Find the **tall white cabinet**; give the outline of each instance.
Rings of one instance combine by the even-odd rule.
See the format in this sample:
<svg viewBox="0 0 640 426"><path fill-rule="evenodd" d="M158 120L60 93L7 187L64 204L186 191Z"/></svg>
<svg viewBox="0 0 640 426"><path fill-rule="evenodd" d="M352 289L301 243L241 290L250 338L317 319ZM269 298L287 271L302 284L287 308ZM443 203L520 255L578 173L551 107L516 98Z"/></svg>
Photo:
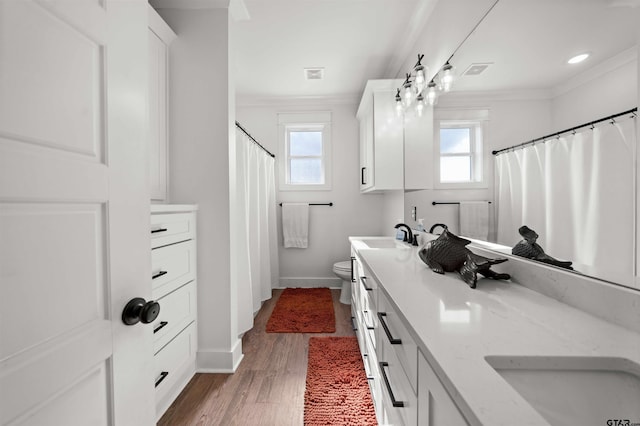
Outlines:
<svg viewBox="0 0 640 426"><path fill-rule="evenodd" d="M176 38L176 34L171 29L153 8L149 5L149 29L148 33L149 53L149 130L150 152L149 174L150 184L150 198L154 201L166 201L168 197L168 137L169 133L168 106L168 92L169 74L168 70L169 48L170 43Z"/></svg>

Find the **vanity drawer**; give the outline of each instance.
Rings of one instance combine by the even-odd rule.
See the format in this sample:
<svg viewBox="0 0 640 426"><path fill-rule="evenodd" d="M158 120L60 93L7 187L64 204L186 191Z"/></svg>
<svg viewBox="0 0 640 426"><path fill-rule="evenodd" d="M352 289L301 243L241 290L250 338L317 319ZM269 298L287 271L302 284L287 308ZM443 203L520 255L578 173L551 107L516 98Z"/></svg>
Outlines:
<svg viewBox="0 0 640 426"><path fill-rule="evenodd" d="M196 246L194 241L187 241L178 244L157 248L152 250L152 268L151 272L153 297L157 299L174 290L188 282L194 280L196 276Z"/></svg>
<svg viewBox="0 0 640 426"><path fill-rule="evenodd" d="M417 344L384 294L380 293L379 298L378 324L376 331L378 346L382 351L378 356L386 358L389 356L388 352L393 352L395 356L404 370L414 393L417 393L417 357L418 355Z"/></svg>
<svg viewBox="0 0 640 426"><path fill-rule="evenodd" d="M196 319L196 282L192 281L187 284L165 295L157 300L161 307L159 315L153 324L154 336L154 353L158 352L164 346L189 324Z"/></svg>
<svg viewBox="0 0 640 426"><path fill-rule="evenodd" d="M150 229L151 235L151 247L155 248L195 238L195 215L191 213L173 213L169 214L151 214L151 225Z"/></svg>
<svg viewBox="0 0 640 426"><path fill-rule="evenodd" d="M196 347L197 340L195 323L191 323L187 328L183 330L154 356L155 372L155 385L156 401L160 401L177 383L184 379L185 374L190 374L190 369L195 365Z"/></svg>
<svg viewBox="0 0 640 426"><path fill-rule="evenodd" d="M403 368L394 351L390 348L391 344L387 341L382 342L385 356L378 358L379 371L381 380L382 398L384 409L383 423L386 424L410 426L416 426L418 414L417 396L410 383Z"/></svg>

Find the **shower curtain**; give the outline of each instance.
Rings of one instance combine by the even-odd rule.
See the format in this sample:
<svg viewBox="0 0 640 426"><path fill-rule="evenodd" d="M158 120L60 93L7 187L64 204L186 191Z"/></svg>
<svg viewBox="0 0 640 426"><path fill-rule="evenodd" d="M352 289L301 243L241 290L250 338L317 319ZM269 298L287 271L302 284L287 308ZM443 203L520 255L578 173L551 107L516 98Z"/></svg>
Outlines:
<svg viewBox="0 0 640 426"><path fill-rule="evenodd" d="M539 234L538 242L549 255L562 260L572 260L576 269L588 274L596 274L604 279L634 274L634 257L635 179L634 168L635 158L636 120L632 118L617 118L615 122L609 121L530 146L501 154L496 157L497 227L498 242L511 247L523 238L516 232L520 226L527 225Z"/></svg>
<svg viewBox="0 0 640 426"><path fill-rule="evenodd" d="M236 187L235 232L231 233L236 249L236 269L238 320L238 332L242 333L252 328L254 315L260 308L263 301L271 298L272 284L276 284L279 280L276 217L275 170L275 159L268 155L243 132L237 128L236 133Z"/></svg>

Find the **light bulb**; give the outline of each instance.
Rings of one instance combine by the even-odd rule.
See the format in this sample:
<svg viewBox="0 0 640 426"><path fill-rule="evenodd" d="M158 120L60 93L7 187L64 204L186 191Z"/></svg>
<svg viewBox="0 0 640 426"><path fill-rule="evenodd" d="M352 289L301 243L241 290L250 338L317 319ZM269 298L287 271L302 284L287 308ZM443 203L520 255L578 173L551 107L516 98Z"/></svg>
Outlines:
<svg viewBox="0 0 640 426"><path fill-rule="evenodd" d="M442 69L443 74L441 80L443 91L447 92L450 91L454 80L453 69L453 67L447 62Z"/></svg>
<svg viewBox="0 0 640 426"><path fill-rule="evenodd" d="M420 117L423 115L423 112L425 105L424 99L421 93L417 98L416 109L417 116Z"/></svg>
<svg viewBox="0 0 640 426"><path fill-rule="evenodd" d="M437 102L437 94L435 81L434 83L433 80L428 84L428 89L426 97L427 104L431 106L435 105Z"/></svg>
<svg viewBox="0 0 640 426"><path fill-rule="evenodd" d="M411 105L413 101L413 95L412 91L411 86L410 84L406 84L404 85L403 96L403 101L402 101L405 107L407 107Z"/></svg>
<svg viewBox="0 0 640 426"><path fill-rule="evenodd" d="M415 78L416 93L420 93L425 87L425 79L424 68L421 64L415 68L416 73Z"/></svg>
<svg viewBox="0 0 640 426"><path fill-rule="evenodd" d="M400 95L400 89L397 89L397 93L395 98L396 104L395 109L396 107L396 112L398 116L401 116L403 111L402 98Z"/></svg>

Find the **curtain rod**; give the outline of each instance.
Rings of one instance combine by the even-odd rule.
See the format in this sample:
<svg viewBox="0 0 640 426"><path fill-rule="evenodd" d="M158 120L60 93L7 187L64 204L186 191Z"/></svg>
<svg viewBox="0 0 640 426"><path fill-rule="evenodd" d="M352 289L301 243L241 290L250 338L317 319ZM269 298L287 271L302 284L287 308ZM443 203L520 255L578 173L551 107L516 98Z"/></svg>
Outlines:
<svg viewBox="0 0 640 426"><path fill-rule="evenodd" d="M636 117L637 107L626 111L612 115L593 121L580 125L551 134L538 138L516 145L498 150L491 151L493 155L499 155L499 154L507 151L512 150L529 145L533 145L537 142L559 136L564 133L571 132L584 127L591 126L601 122L609 120L613 120L618 117L624 115L633 113Z"/></svg>
<svg viewBox="0 0 640 426"><path fill-rule="evenodd" d="M309 203L310 206L333 206L333 202L328 202L330 203ZM279 203L280 206L284 205L282 204L284 203Z"/></svg>
<svg viewBox="0 0 640 426"><path fill-rule="evenodd" d="M275 159L275 155L273 154L256 140L252 135L247 132L247 130L242 127L238 121L236 121L235 124L238 129L239 129L255 143L269 155Z"/></svg>
<svg viewBox="0 0 640 426"><path fill-rule="evenodd" d="M458 205L461 203L459 202L440 202L434 201L433 200L432 205ZM489 204L493 203L490 201L489 201L485 201Z"/></svg>

